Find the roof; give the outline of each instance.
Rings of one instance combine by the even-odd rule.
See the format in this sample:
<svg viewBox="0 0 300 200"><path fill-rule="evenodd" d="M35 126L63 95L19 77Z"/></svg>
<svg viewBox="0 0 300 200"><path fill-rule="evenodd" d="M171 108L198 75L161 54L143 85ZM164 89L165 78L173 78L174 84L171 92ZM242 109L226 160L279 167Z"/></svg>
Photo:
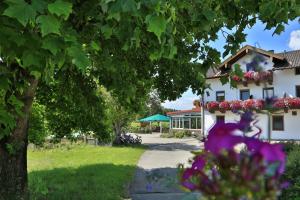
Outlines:
<svg viewBox="0 0 300 200"><path fill-rule="evenodd" d="M169 116L172 115L176 115L188 113L196 113L201 112L201 107L197 107L189 110L182 110L170 112L165 113Z"/></svg>
<svg viewBox="0 0 300 200"><path fill-rule="evenodd" d="M272 51L268 51L248 45L246 45L246 46L237 51L237 53L231 56L221 63L218 67L208 71L207 75L207 79L219 78L223 76L227 76L228 72L230 66L238 60L249 52L252 51L271 57L274 61L274 66L273 70L278 70L289 69L297 67L300 67L300 50L291 51L287 51L279 53L275 53Z"/></svg>
<svg viewBox="0 0 300 200"><path fill-rule="evenodd" d="M279 53L277 54L283 56L286 60L287 61L287 65L279 66L278 67L281 67L286 69L287 68L291 68L300 67L300 50L293 50L295 51L291 51ZM275 66L273 67L277 67L278 66Z"/></svg>
<svg viewBox="0 0 300 200"><path fill-rule="evenodd" d="M167 116L159 114L155 114L157 115L153 115L139 120L141 122L158 122L169 121L170 118Z"/></svg>

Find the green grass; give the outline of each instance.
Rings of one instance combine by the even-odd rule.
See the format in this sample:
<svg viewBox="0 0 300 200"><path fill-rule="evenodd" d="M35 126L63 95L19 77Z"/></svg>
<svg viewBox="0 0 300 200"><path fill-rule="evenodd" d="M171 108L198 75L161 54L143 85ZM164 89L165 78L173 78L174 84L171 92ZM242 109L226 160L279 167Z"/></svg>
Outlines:
<svg viewBox="0 0 300 200"><path fill-rule="evenodd" d="M54 149L48 150L28 151L28 161L29 187L31 194L30 199L65 200L112 200L117 200L127 196L128 186L133 177L137 162L144 151L144 148L118 147L105 147L83 146L75 146L70 149L64 148Z"/></svg>

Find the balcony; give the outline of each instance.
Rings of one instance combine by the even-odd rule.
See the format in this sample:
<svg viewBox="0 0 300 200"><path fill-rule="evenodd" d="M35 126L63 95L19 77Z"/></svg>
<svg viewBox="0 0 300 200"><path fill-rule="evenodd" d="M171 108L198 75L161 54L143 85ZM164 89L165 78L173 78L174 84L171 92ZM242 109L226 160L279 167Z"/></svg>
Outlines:
<svg viewBox="0 0 300 200"><path fill-rule="evenodd" d="M272 110L283 110L287 113L289 109L300 109L300 98L276 98L278 99L273 99L267 102L267 101L260 99L250 99L243 101L239 100L231 101L226 101L220 102L214 101L206 103L206 108L209 112L214 113L215 111L219 111L223 113L227 111L231 111L233 112L241 110L247 111L248 110L256 111L263 110L271 109Z"/></svg>
<svg viewBox="0 0 300 200"><path fill-rule="evenodd" d="M250 83L255 83L256 85L260 85L261 82L267 82L270 84L274 83L273 82L273 71L269 70L265 71L259 71L261 72L249 71L244 73L242 78L238 76L234 75L230 78L233 80L237 82L237 83L241 83L245 86L247 86L249 82Z"/></svg>

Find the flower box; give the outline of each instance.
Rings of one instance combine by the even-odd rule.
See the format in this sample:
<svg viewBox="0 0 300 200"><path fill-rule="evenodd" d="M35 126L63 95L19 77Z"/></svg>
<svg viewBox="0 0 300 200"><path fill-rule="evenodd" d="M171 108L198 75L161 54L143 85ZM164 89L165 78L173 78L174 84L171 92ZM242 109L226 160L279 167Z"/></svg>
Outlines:
<svg viewBox="0 0 300 200"><path fill-rule="evenodd" d="M220 112L224 112L223 113L227 111L228 110L230 110L230 105L228 101L224 101L220 103L219 102L219 106Z"/></svg>
<svg viewBox="0 0 300 200"><path fill-rule="evenodd" d="M206 106L209 112L213 112L212 113L219 109L219 103L217 102L208 102Z"/></svg>
<svg viewBox="0 0 300 200"><path fill-rule="evenodd" d="M238 75L234 75L230 78L233 80L237 82L239 82L243 83L244 86L247 86L248 82L253 82L257 85L259 85L261 81L266 81L270 84L272 84L273 80L273 75L272 71L268 71L270 70L266 71L259 71L261 72L251 71L246 72L243 74L243 78L236 76Z"/></svg>
<svg viewBox="0 0 300 200"><path fill-rule="evenodd" d="M274 99L270 105L268 106L264 100L260 99L250 99L243 101L238 100L232 101L226 101L220 102L212 101L214 102L209 102L205 105L208 111L213 113L216 111L225 112L229 110L230 110L234 112L240 110L262 110L266 109L270 107L270 109L281 109L285 111L286 113L290 109L300 109L300 98L277 98L279 99Z"/></svg>

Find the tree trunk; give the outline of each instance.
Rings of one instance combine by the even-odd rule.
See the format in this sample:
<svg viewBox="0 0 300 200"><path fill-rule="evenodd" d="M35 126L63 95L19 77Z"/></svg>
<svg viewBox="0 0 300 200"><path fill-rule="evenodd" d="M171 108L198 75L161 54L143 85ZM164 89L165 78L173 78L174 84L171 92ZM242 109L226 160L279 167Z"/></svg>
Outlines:
<svg viewBox="0 0 300 200"><path fill-rule="evenodd" d="M113 127L115 134L115 138L113 142L113 143L118 145L121 144L121 140L120 139L122 132L122 127L120 122L118 121L117 121L113 123Z"/></svg>
<svg viewBox="0 0 300 200"><path fill-rule="evenodd" d="M29 198L28 192L27 181L27 155L28 133L28 121L31 108L38 82L35 78L30 78L29 82L30 84L27 89L25 93L19 98L24 104L23 111L23 115L18 117L16 121L16 126L9 137L6 137L0 140L0 199L11 200L25 200Z"/></svg>

